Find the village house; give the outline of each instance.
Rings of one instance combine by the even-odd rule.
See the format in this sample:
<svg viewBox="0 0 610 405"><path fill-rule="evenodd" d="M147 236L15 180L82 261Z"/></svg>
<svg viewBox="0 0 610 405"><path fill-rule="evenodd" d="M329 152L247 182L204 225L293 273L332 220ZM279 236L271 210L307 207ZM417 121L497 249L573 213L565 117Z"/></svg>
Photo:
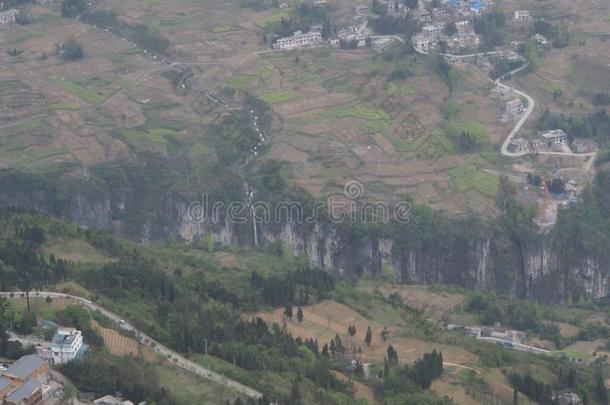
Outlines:
<svg viewBox="0 0 610 405"><path fill-rule="evenodd" d="M72 328L59 328L53 339L50 347L52 354L52 360L53 364L64 364L77 358L82 357L87 350L87 346L83 344L83 340L81 332L79 330Z"/></svg>
<svg viewBox="0 0 610 405"><path fill-rule="evenodd" d="M0 24L4 24L13 23L17 20L16 19L20 12L16 9L11 9L9 10L0 12Z"/></svg>
<svg viewBox="0 0 610 405"><path fill-rule="evenodd" d="M438 40L434 37L430 37L422 33L420 33L415 35L411 37L412 45L416 48L422 50L427 50L432 47L436 46L436 40Z"/></svg>
<svg viewBox="0 0 610 405"><path fill-rule="evenodd" d="M9 379L2 377L0 377L0 400L6 397L14 388L15 387Z"/></svg>
<svg viewBox="0 0 610 405"><path fill-rule="evenodd" d="M287 9L291 6L288 3L284 2L283 2L278 5L278 7L281 9Z"/></svg>
<svg viewBox="0 0 610 405"><path fill-rule="evenodd" d="M596 148L595 144L593 141L586 139L581 138L577 138L572 141L571 146L572 151L576 153L588 153L593 152Z"/></svg>
<svg viewBox="0 0 610 405"><path fill-rule="evenodd" d="M538 46L543 46L541 47L548 45L548 39L544 36L540 34L535 34L534 37L533 37Z"/></svg>
<svg viewBox="0 0 610 405"><path fill-rule="evenodd" d="M317 0L314 2L314 6L318 8L326 8L328 6L328 2L325 0Z"/></svg>
<svg viewBox="0 0 610 405"><path fill-rule="evenodd" d="M517 21L525 21L530 19L531 18L530 13L528 10L515 10L513 19Z"/></svg>
<svg viewBox="0 0 610 405"><path fill-rule="evenodd" d="M394 0L389 0L387 4L387 11L389 15L400 17L406 17L408 13L409 9L405 5L403 2L397 2Z"/></svg>
<svg viewBox="0 0 610 405"><path fill-rule="evenodd" d="M432 11L432 18L437 21L443 21L447 19L448 15L447 11L445 9L441 8L434 8Z"/></svg>
<svg viewBox="0 0 610 405"><path fill-rule="evenodd" d="M429 24L431 25L427 25L422 28L422 33L427 36L432 37L436 37L440 36L443 32L444 28L444 24Z"/></svg>
<svg viewBox="0 0 610 405"><path fill-rule="evenodd" d="M317 31L312 31L305 33L300 32L302 31L295 31L293 35L289 37L281 38L276 40L275 44L273 44L273 48L282 50L293 49L299 47L309 46L319 44L322 42L321 32Z"/></svg>
<svg viewBox="0 0 610 405"><path fill-rule="evenodd" d="M21 384L30 379L37 379L43 381L48 381L49 366L43 359L36 355L27 355L22 357L16 361L5 371L1 372L1 376L9 380L14 384Z"/></svg>
<svg viewBox="0 0 610 405"><path fill-rule="evenodd" d="M505 105L505 109L506 113L510 120L518 117L522 115L524 111L524 104L522 100L523 99L517 98L507 102Z"/></svg>
<svg viewBox="0 0 610 405"><path fill-rule="evenodd" d="M126 400L125 401L112 395L107 395L105 396L97 399L92 402L96 405L134 405L133 402Z"/></svg>
<svg viewBox="0 0 610 405"><path fill-rule="evenodd" d="M448 42L449 47L453 49L459 48L470 47L474 47L478 46L480 42L480 38L478 34L477 34L472 30L463 30L452 36Z"/></svg>
<svg viewBox="0 0 610 405"><path fill-rule="evenodd" d="M419 22L423 23L430 22L432 21L432 17L430 12L426 10L415 9L415 10L410 11L411 14L413 18L414 19Z"/></svg>
<svg viewBox="0 0 610 405"><path fill-rule="evenodd" d="M563 393L559 395L558 395L556 399L558 405L580 405L583 403L579 396L577 394L571 393Z"/></svg>
<svg viewBox="0 0 610 405"><path fill-rule="evenodd" d="M374 40L373 40L371 44L373 49L379 52L384 52L393 46L395 40L391 38L378 38Z"/></svg>
<svg viewBox="0 0 610 405"><path fill-rule="evenodd" d="M563 130L559 129L540 133L541 138L549 145L554 144L560 144L562 145L567 143L568 139L567 134Z"/></svg>
<svg viewBox="0 0 610 405"><path fill-rule="evenodd" d="M43 403L43 391L51 388L46 386L40 381L36 379L32 379L25 382L10 394L4 398L4 403L7 405L39 405Z"/></svg>
<svg viewBox="0 0 610 405"><path fill-rule="evenodd" d="M507 149L509 153L519 153L528 152L529 150L529 143L526 139L520 138L516 138L518 139L512 139Z"/></svg>

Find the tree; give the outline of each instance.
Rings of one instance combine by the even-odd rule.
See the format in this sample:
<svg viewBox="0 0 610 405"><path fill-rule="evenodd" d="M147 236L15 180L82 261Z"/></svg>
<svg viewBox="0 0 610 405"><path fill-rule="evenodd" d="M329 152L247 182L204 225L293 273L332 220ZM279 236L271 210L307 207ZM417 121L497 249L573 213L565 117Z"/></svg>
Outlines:
<svg viewBox="0 0 610 405"><path fill-rule="evenodd" d="M398 364L398 354L391 344L390 344L387 349L387 358L389 363L394 365Z"/></svg>
<svg viewBox="0 0 610 405"><path fill-rule="evenodd" d="M71 18L75 18L84 12L88 9L88 5L87 0L63 0L61 8L61 13L62 17Z"/></svg>
<svg viewBox="0 0 610 405"><path fill-rule="evenodd" d="M293 309L292 305L288 304L285 305L284 313L283 314L286 319L291 320L293 316Z"/></svg>
<svg viewBox="0 0 610 405"><path fill-rule="evenodd" d="M550 192L556 194L561 194L566 191L565 190L565 185L562 179L557 177L551 180L549 187Z"/></svg>
<svg viewBox="0 0 610 405"><path fill-rule="evenodd" d="M303 311L301 307L298 307L297 314L297 319L299 323L302 323L304 319L304 316Z"/></svg>
<svg viewBox="0 0 610 405"><path fill-rule="evenodd" d="M370 325L367 329L367 330L365 338L365 343L368 345L366 346L370 346L370 345L372 341L372 333L370 327Z"/></svg>
<svg viewBox="0 0 610 405"><path fill-rule="evenodd" d="M383 341L386 341L388 338L390 333L389 332L386 325L380 334L381 337Z"/></svg>
<svg viewBox="0 0 610 405"><path fill-rule="evenodd" d="M79 42L72 38L71 38L58 48L57 55L63 59L68 60L75 60L80 59L84 57L84 53L82 47Z"/></svg>
<svg viewBox="0 0 610 405"><path fill-rule="evenodd" d="M355 325L350 324L348 327L348 333L352 338L357 332Z"/></svg>
<svg viewBox="0 0 610 405"><path fill-rule="evenodd" d="M322 354L324 356L329 357L329 348L327 343L325 343L322 349L321 355Z"/></svg>
<svg viewBox="0 0 610 405"><path fill-rule="evenodd" d="M603 405L608 405L608 394L607 390L605 386L604 379L600 371L598 370L595 375L595 387L594 389L595 395L599 403Z"/></svg>
<svg viewBox="0 0 610 405"><path fill-rule="evenodd" d="M451 22L447 24L445 28L445 34L448 36L452 36L456 34L458 32L456 24L453 22Z"/></svg>
<svg viewBox="0 0 610 405"><path fill-rule="evenodd" d="M298 377L292 382L292 387L290 391L290 403L296 405L301 403L301 391L299 388L299 383L300 377L296 376Z"/></svg>

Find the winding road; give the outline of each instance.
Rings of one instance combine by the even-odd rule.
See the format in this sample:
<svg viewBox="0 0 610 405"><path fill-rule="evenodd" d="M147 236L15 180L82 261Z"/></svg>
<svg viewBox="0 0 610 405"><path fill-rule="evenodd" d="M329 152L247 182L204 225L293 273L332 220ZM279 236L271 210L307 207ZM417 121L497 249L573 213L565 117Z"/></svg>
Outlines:
<svg viewBox="0 0 610 405"><path fill-rule="evenodd" d="M262 393L256 390L201 366L187 359L180 354L159 343L149 336L136 328L130 323L124 320L118 315L87 299L69 294L53 292L40 291L38 292L30 292L30 298L46 298L46 297L67 299L84 306L94 311L99 311L104 315L116 323L118 327L124 330L133 332L140 343L151 348L157 353L166 357L177 366L189 371L201 377L235 390L242 394L254 399L262 398ZM10 299L25 299L25 292L0 292L0 297Z"/></svg>

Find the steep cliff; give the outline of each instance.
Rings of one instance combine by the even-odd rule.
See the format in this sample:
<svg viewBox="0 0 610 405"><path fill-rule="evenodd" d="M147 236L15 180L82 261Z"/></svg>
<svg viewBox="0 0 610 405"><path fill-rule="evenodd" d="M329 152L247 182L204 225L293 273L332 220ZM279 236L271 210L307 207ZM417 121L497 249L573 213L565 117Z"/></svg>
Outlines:
<svg viewBox="0 0 610 405"><path fill-rule="evenodd" d="M453 284L473 289L495 289L514 296L534 298L546 302L563 302L569 294L585 293L595 298L609 295L610 256L607 248L573 250L571 240L557 237L555 232L545 235L529 234L525 237L510 231L503 226L478 220L451 220L431 214L411 223L376 226L336 224L322 218L314 223L296 223L288 221L258 223L256 227L258 243L262 245L278 241L296 252L304 252L312 265L329 270L334 269L356 275L364 273L376 275L385 267L393 270L399 282L424 284L437 283ZM113 182L96 177L60 176L51 179L30 175L17 178L15 172L4 172L0 178L0 206L25 208L64 218L86 227L106 229L142 241L155 241L174 235L187 242L194 242L209 234L220 248L235 244L252 246L254 229L251 219L246 214L243 221L229 221L225 214L214 215L202 211L202 204L187 194L171 188L159 188L132 184L133 180L112 178Z"/></svg>

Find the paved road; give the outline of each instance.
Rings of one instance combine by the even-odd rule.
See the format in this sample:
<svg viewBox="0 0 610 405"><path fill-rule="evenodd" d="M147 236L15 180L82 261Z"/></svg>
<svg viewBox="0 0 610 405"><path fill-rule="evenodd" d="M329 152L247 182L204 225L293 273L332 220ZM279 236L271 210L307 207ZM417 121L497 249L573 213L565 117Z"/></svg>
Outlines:
<svg viewBox="0 0 610 405"><path fill-rule="evenodd" d="M493 82L500 87L511 90L515 93L527 100L527 108L518 121L505 140L501 148L501 153L506 156L513 157L523 156L528 154L528 151L522 152L509 152L508 147L512 141L513 137L518 133L533 112L535 106L535 102L533 98L527 94L513 87L511 87L501 83L501 78L510 77L517 73L521 72L529 66L526 62L524 65L510 72Z"/></svg>
<svg viewBox="0 0 610 405"><path fill-rule="evenodd" d="M40 298L48 296L52 298L66 298L84 306L94 311L97 310L115 322L124 330L134 332L138 340L143 344L150 347L156 352L166 357L176 365L201 377L233 389L251 398L258 399L262 397L262 393L254 389L214 372L188 360L178 353L159 343L143 332L137 329L130 323L123 320L120 316L109 311L87 299L67 294L54 292L40 292L30 292L30 298ZM22 296L23 292L0 292L0 297L16 299L25 299ZM13 293L13 297L9 296Z"/></svg>

